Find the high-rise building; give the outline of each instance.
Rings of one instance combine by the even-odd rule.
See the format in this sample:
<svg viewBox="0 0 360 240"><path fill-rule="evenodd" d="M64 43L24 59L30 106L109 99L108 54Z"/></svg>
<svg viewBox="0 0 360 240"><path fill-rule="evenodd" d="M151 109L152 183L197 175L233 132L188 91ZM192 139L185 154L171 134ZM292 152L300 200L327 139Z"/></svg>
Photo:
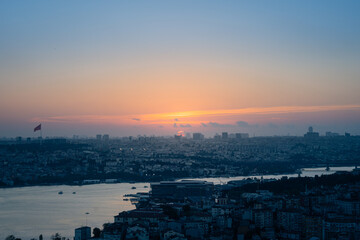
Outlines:
<svg viewBox="0 0 360 240"><path fill-rule="evenodd" d="M193 139L196 140L200 140L204 139L204 135L200 133L193 133Z"/></svg>
<svg viewBox="0 0 360 240"><path fill-rule="evenodd" d="M109 134L104 134L103 137L104 142L105 141L109 141Z"/></svg>
<svg viewBox="0 0 360 240"><path fill-rule="evenodd" d="M222 139L228 139L228 132L222 132Z"/></svg>
<svg viewBox="0 0 360 240"><path fill-rule="evenodd" d="M96 140L99 141L101 141L102 137L102 135L101 134L97 134L96 136Z"/></svg>
<svg viewBox="0 0 360 240"><path fill-rule="evenodd" d="M214 137L215 140L220 140L221 138L222 137L218 134L217 133Z"/></svg>

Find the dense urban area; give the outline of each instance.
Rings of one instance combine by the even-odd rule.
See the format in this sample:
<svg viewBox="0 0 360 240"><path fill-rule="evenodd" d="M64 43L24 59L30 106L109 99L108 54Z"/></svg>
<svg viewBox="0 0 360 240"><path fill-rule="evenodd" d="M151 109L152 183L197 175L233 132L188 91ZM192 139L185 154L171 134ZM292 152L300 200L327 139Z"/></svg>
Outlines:
<svg viewBox="0 0 360 240"><path fill-rule="evenodd" d="M104 223L102 228L92 228L85 226L75 229L74 240L102 239L107 240L123 240L128 239L147 240L152 239L171 240L194 239L238 239L360 239L360 171L356 168L351 172L338 172L334 174L311 177L301 177L301 168L307 167L358 166L360 151L360 137L328 133L322 136L310 129L303 137L250 137L246 134L232 134L224 133L213 138L205 138L201 133L194 133L192 137L180 135L172 137L148 137L144 136L117 138L111 138L107 135L98 135L93 139L66 138L26 139L2 139L0 146L0 182L2 187L57 184L86 184L128 182L151 182L149 192L125 195L124 199L133 203L137 209L122 212L115 216L113 223ZM218 176L258 176L216 185L211 182L196 180L173 181L180 178L220 177ZM262 178L262 175L298 173L297 177L290 178L284 177L279 180ZM60 233L52 235L52 240L65 240ZM6 240L20 240L11 234Z"/></svg>
<svg viewBox="0 0 360 240"><path fill-rule="evenodd" d="M229 182L228 184L216 185L210 182L189 180L175 181L162 181L158 183L152 183L150 193L141 193L125 195L137 206L134 210L121 212L114 216L113 223L104 223L101 229L97 228L92 229L87 226L76 228L74 240L87 240L91 239L106 240L124 240L128 239L147 240L153 239L170 240L203 239L221 240L266 239L322 239L349 239L354 240L360 238L360 172L357 168L350 172L340 172L330 175L317 176L313 178L303 177L283 178L279 180L247 179ZM65 240L59 232L52 236L52 240ZM16 240L15 236L11 235L5 240ZM42 240L41 234L38 240Z"/></svg>
<svg viewBox="0 0 360 240"><path fill-rule="evenodd" d="M138 196L137 209L120 213L114 217L114 223L103 224L103 230L96 229L94 232L97 237L104 239L161 239L168 240L175 239L179 240L188 239L285 239L360 239L360 233L360 172L356 169L350 173L339 173L331 175L312 178L284 178L280 180L258 180L250 179L231 182L225 185L214 185L208 182L196 181L166 182L155 183L151 185L152 190L149 196ZM75 240L81 240L81 233L90 236L90 227L83 227L75 230Z"/></svg>
<svg viewBox="0 0 360 240"><path fill-rule="evenodd" d="M3 139L0 143L0 186L4 187L55 184L83 184L105 182L149 182L165 180L172 180L181 178L260 175L271 174L298 173L303 167L357 165L360 158L360 136L341 135L329 133L324 136L320 136L310 128L304 137L253 137L249 138L248 134L232 134L224 133L213 138L205 138L199 133L194 133L192 138L180 135L172 137L148 137L144 136L117 138L111 138L107 135L99 135L92 139L72 139L58 138L36 139L23 139L19 137L15 139Z"/></svg>

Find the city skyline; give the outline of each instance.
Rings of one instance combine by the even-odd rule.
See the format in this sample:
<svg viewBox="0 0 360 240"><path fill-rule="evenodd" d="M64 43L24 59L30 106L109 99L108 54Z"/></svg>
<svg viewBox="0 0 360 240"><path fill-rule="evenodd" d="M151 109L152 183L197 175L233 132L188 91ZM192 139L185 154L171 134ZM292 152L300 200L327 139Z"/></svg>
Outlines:
<svg viewBox="0 0 360 240"><path fill-rule="evenodd" d="M32 129L40 122L44 127L44 136L61 136L84 135L93 136L97 133L108 133L112 136L145 135L172 135L179 131L201 132L208 136L224 131L233 132L247 132L251 135L302 135L310 125L320 132L331 131L342 133L360 134L360 71L358 67L360 62L359 4L356 0L340 3L336 1L266 2L247 2L229 1L221 4L215 1L149 2L80 2L66 4L59 1L9 2L0 2L0 30L2 34L0 41L0 137L33 136Z"/></svg>

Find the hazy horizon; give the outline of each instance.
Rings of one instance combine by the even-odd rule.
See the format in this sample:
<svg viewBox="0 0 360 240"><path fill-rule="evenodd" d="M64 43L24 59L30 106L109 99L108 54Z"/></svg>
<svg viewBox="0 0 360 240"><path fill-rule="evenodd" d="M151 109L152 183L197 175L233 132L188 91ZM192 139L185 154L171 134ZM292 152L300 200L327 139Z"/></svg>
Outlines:
<svg viewBox="0 0 360 240"><path fill-rule="evenodd" d="M247 132L250 136L295 135L304 135L309 125L322 134L328 131L360 135L360 14L360 3L356 1L323 1L225 1L183 1L179 2L159 1L119 1L94 2L82 1L67 3L60 1L4 1L0 2L0 107L0 137L37 136L33 131L34 127L41 123L43 127L43 136L62 136L108 134L113 137L144 135L174 135L178 131L203 133L208 136L223 132Z"/></svg>

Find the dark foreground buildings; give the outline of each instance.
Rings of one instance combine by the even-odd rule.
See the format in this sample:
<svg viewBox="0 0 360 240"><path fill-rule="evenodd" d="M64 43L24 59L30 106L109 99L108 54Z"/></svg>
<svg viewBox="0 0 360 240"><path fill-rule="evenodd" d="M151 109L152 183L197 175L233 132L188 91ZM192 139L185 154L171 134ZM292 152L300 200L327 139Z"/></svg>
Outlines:
<svg viewBox="0 0 360 240"><path fill-rule="evenodd" d="M182 181L153 183L151 194L135 194L134 197L138 196L135 210L121 212L114 217L114 222L104 224L99 240L125 240L129 239L146 240L199 240L203 239L212 240L274 240L285 240L289 239L298 240L321 240L334 239L353 240L360 239L360 171L356 169L351 172L341 172L331 175L325 175L312 178L307 177L283 178L279 180L270 180L248 179L236 181L231 184L217 185L204 181Z"/></svg>
<svg viewBox="0 0 360 240"><path fill-rule="evenodd" d="M172 199L179 199L199 197L211 197L213 193L214 188L214 184L210 182L202 181L197 181L184 180L180 181L164 181L157 183L151 183L151 195L153 198Z"/></svg>

